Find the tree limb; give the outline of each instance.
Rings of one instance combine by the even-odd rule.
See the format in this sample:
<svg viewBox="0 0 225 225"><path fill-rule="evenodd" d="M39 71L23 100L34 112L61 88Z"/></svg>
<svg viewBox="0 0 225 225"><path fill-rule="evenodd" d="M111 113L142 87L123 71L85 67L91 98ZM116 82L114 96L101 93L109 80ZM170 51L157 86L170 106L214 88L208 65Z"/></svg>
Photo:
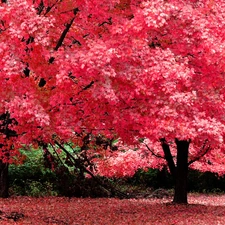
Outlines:
<svg viewBox="0 0 225 225"><path fill-rule="evenodd" d="M171 153L170 148L166 140L164 139L166 138L161 138L160 140L162 148L163 148L163 153L164 151L165 158L167 162L170 172L174 178L176 175L176 167L174 162L173 157Z"/></svg>
<svg viewBox="0 0 225 225"><path fill-rule="evenodd" d="M145 143L144 143L147 148L152 154L153 155L158 158L164 159L166 158L155 153L154 152L154 151L150 149L148 145Z"/></svg>
<svg viewBox="0 0 225 225"><path fill-rule="evenodd" d="M69 23L66 24L66 27L62 33L55 48L54 49L56 52L59 48L60 47L61 47L64 40L66 36L69 31L69 30L72 25L74 21L75 17L79 11L79 10L80 9L76 8L72 11L74 12L74 16Z"/></svg>
<svg viewBox="0 0 225 225"><path fill-rule="evenodd" d="M51 10L51 9L60 1L58 0L53 4L51 5L53 6L48 6L45 13L44 14L45 17Z"/></svg>
<svg viewBox="0 0 225 225"><path fill-rule="evenodd" d="M94 81L91 81L89 84L82 88L82 90L77 93L79 94L84 91L92 87L94 83Z"/></svg>
<svg viewBox="0 0 225 225"><path fill-rule="evenodd" d="M211 148L210 149L210 145L206 146L208 142L208 140L205 140L203 146L201 147L199 155L197 156L193 159L188 162L188 166L197 161L201 158L208 153Z"/></svg>
<svg viewBox="0 0 225 225"><path fill-rule="evenodd" d="M110 191L114 196L115 194L115 193L121 198L126 198L130 197L126 194L113 187L113 186L109 184L105 184L105 183L101 181L99 177L97 177L83 165L69 152L56 140L55 139L55 144L59 146L73 161L75 166L79 167L77 168L82 168L82 170L91 176L96 182L107 190L111 190Z"/></svg>
<svg viewBox="0 0 225 225"><path fill-rule="evenodd" d="M51 146L53 150L57 156L58 159L61 164L64 165L63 161L60 159L59 155L56 150L54 146L50 143Z"/></svg>

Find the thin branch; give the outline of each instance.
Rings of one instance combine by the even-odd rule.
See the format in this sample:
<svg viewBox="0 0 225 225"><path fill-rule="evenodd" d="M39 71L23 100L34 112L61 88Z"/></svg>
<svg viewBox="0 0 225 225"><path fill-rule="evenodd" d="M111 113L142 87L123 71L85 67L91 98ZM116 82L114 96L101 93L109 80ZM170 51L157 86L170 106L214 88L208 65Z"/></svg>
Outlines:
<svg viewBox="0 0 225 225"><path fill-rule="evenodd" d="M154 154L154 150L153 152L146 143L144 143L147 148L152 154L153 155L158 158L165 159L165 157L159 155L155 153Z"/></svg>
<svg viewBox="0 0 225 225"><path fill-rule="evenodd" d="M56 140L55 139L55 144L59 146L74 162L74 165L80 167L78 168L82 168L84 172L88 173L99 185L103 187L107 190L109 190L109 188L112 194L117 193L119 197L123 198L127 198L130 197L126 194L113 187L112 185L103 183L100 179L101 178L97 177L83 165L77 160L76 159L73 155L69 152Z"/></svg>
<svg viewBox="0 0 225 225"><path fill-rule="evenodd" d="M188 166L197 161L201 158L208 153L211 148L210 149L210 145L209 144L206 148L206 146L208 142L208 140L205 140L204 144L203 145L200 150L200 154L193 159L188 162Z"/></svg>
<svg viewBox="0 0 225 225"><path fill-rule="evenodd" d="M107 19L109 20L107 21L105 21L101 23L98 25L99 27L104 25L105 24L112 25L112 17L111 17Z"/></svg>
<svg viewBox="0 0 225 225"><path fill-rule="evenodd" d="M89 84L82 88L82 90L77 93L79 94L84 91L92 87L94 83L94 81L91 81Z"/></svg>
<svg viewBox="0 0 225 225"><path fill-rule="evenodd" d="M45 7L44 6L43 0L41 0L37 8L38 12L37 14L40 15L41 15L41 14Z"/></svg>
<svg viewBox="0 0 225 225"><path fill-rule="evenodd" d="M54 141L56 145L57 145L71 158L74 162L75 166L79 166L80 167L87 173L92 177L94 178L95 177L93 173L91 173L87 168L86 170L85 166L78 162L78 160L68 151L56 140Z"/></svg>
<svg viewBox="0 0 225 225"><path fill-rule="evenodd" d="M58 159L61 164L65 166L63 162L60 158L56 150L55 151L55 147L50 143L51 146L57 156Z"/></svg>
<svg viewBox="0 0 225 225"><path fill-rule="evenodd" d="M53 4L51 5L53 6L48 6L44 15L45 16L49 13L54 6L60 1L58 0Z"/></svg>

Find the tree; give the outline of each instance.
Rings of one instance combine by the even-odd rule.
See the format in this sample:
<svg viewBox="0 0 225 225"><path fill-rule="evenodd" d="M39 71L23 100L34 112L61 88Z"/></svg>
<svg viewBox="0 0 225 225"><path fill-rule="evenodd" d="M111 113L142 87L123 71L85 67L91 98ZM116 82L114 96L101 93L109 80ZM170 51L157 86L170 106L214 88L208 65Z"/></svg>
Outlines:
<svg viewBox="0 0 225 225"><path fill-rule="evenodd" d="M54 145L58 143L74 142L75 146L81 144L83 131L88 132L94 130L104 129L102 114L102 110L99 106L99 101L92 93L99 94L101 90L89 92L94 83L97 70L85 68L86 54L94 43L101 49L101 45L97 43L99 38L104 31L106 25L110 25L110 19L106 12L116 3L112 1L85 3L81 1L34 1L15 0L11 1L0 1L0 58L0 71L2 92L0 94L1 106L0 113L1 117L0 124L1 159L4 166L0 168L1 171L7 171L8 163L18 163L23 160L18 149L23 145L42 146L48 143ZM0 184L0 197L7 197L7 172L3 177ZM95 54L95 48L92 53Z"/></svg>
<svg viewBox="0 0 225 225"><path fill-rule="evenodd" d="M107 111L113 118L112 125L119 137L129 143L144 137L149 144L145 144L150 156L156 156L159 160L151 161L143 160L146 150L121 152L113 153L108 156L103 157L103 162L98 163L100 172L109 176L116 176L132 175L136 168L146 166L159 167L163 164L162 158L166 159L169 169L175 178L175 190L174 203L187 203L187 178L188 166L203 171L212 171L222 175L224 173L224 71L223 53L224 49L224 26L222 19L224 12L222 1L145 1L136 7L132 5L133 18L128 21L118 23L110 29L113 40L106 41L114 55L109 57L107 66L102 67L103 75L107 79L109 104L111 108ZM110 172L107 168L116 168L119 173L114 170ZM173 162L176 156L177 163Z"/></svg>
<svg viewBox="0 0 225 225"><path fill-rule="evenodd" d="M167 1L163 0L145 1L130 0L112 1L77 1L14 0L0 2L0 64L1 88L5 91L0 93L1 107L1 115L9 115L13 123L8 126L14 135L6 138L5 131L1 130L0 141L3 145L1 157L4 162L9 163L18 158L20 144L30 144L49 143L55 145L57 140L63 143L70 141L77 145L81 144L80 133L90 133L97 137L100 133L111 139L116 138L123 140L126 151L112 151L103 149L93 153L105 156L95 159L100 173L104 169L109 176L117 169L120 175L133 174L138 167L160 167L167 162L170 171L176 179L174 203L187 203L186 181L188 166L204 171L209 170L222 175L224 171L224 113L224 25L223 21L225 6L221 0L178 1L174 0ZM106 166L109 161L115 166L110 171ZM134 146L138 146L139 150L129 150ZM178 161L174 163L175 156ZM118 157L122 163L118 163Z"/></svg>

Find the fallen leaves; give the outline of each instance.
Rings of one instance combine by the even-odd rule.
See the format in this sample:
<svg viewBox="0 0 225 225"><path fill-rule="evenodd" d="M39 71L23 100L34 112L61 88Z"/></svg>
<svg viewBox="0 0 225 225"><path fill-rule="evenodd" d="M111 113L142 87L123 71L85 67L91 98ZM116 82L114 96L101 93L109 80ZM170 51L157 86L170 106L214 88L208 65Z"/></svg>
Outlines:
<svg viewBox="0 0 225 225"><path fill-rule="evenodd" d="M213 225L224 224L225 214L225 195L220 195L220 196L189 194L189 205L182 205L168 204L172 200L167 198L159 199L129 199L123 200L111 198L99 198L93 199L87 198L83 199L75 198L51 197L45 198L18 197L6 199L0 199L0 209L2 212L0 216L0 220L1 224L38 224L43 225L47 224L56 225L114 225L120 224L141 225L153 225L151 224L164 225L172 224L180 225L184 224L197 225L207 225L208 224Z"/></svg>

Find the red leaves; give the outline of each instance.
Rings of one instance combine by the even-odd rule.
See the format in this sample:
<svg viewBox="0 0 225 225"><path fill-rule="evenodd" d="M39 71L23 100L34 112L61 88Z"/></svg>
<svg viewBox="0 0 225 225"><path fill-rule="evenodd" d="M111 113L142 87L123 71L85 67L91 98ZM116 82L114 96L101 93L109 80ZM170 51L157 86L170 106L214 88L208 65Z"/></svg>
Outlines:
<svg viewBox="0 0 225 225"><path fill-rule="evenodd" d="M175 138L192 140L191 155L197 156L202 143L207 139L212 149L221 156L224 152L225 121L224 116L225 105L223 99L225 95L224 78L225 65L224 60L225 38L224 12L225 6L222 1L171 1L156 0L152 1L121 0L103 1L96 0L90 1L30 1L14 0L0 6L0 67L1 85L0 102L2 112L7 111L19 122L15 129L18 134L17 144L30 144L40 140L50 144L53 136L57 136L65 142L70 141L79 133L83 131L120 137L129 144L137 143L138 138L145 138L151 143L151 147L158 155L162 155L158 141L162 137L171 143ZM127 154L118 153L112 156L114 168L118 168L118 174L125 174L125 168L129 168L128 174L133 174L138 167L149 165L154 167L162 165L161 160L150 160L151 155L144 160L142 148L140 154L127 148ZM220 157L211 152L207 155L214 164L224 165ZM209 166L202 160L201 165L195 164L196 168L204 167L204 170L211 170L213 166ZM116 164L119 154L123 160ZM217 171L225 171L217 166Z"/></svg>
<svg viewBox="0 0 225 225"><path fill-rule="evenodd" d="M168 203L168 199L137 199L122 200L116 199L80 199L74 198L70 199L66 198L36 198L20 197L7 199L1 199L0 209L7 215L11 215L15 212L13 215L21 215L16 224L28 224L37 223L42 225L47 224L98 224L102 225L123 224L141 225L152 224L175 224L179 225L184 224L204 225L209 224L222 224L225 218L224 209L225 196L212 196L191 194L189 198L190 205L184 205L164 204ZM0 214L1 224L13 224L13 218L1 218Z"/></svg>

